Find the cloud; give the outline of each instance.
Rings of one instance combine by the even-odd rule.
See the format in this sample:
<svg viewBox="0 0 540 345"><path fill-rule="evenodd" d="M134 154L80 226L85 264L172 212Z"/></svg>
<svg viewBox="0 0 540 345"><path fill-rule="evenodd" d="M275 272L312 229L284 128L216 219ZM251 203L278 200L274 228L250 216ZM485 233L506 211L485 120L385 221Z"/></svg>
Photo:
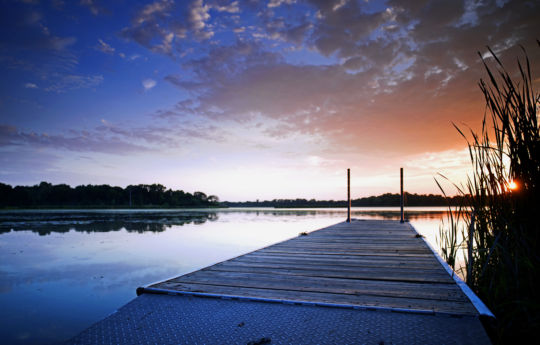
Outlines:
<svg viewBox="0 0 540 345"><path fill-rule="evenodd" d="M147 5L143 7L136 17L135 22L138 24L142 24L146 22L151 22L160 17L167 16L168 11L172 6L174 2L170 0L160 0L162 1L157 1Z"/></svg>
<svg viewBox="0 0 540 345"><path fill-rule="evenodd" d="M447 170L458 169L464 170L464 167L468 167L471 163L468 148L458 150L454 149L437 152L425 152L408 158L410 159L406 164L407 167L432 171L438 169L443 169Z"/></svg>
<svg viewBox="0 0 540 345"><path fill-rule="evenodd" d="M102 75L97 75L89 76L70 74L62 75L64 74L54 74L50 85L44 88L45 91L52 92L62 93L67 91L85 88L93 88L101 84L104 79Z"/></svg>
<svg viewBox="0 0 540 345"><path fill-rule="evenodd" d="M234 1L226 5L215 4L211 7L213 8L219 12L236 13L238 13L240 12L239 3L238 1Z"/></svg>
<svg viewBox="0 0 540 345"><path fill-rule="evenodd" d="M174 8L174 2L171 0L161 0L146 5L140 9L132 19L132 25L121 30L121 36L127 39L132 40L153 51L167 55L172 55L172 43L176 35L183 36L184 26L181 21L173 21L172 27L162 25L163 22L167 22L171 16L171 12Z"/></svg>
<svg viewBox="0 0 540 345"><path fill-rule="evenodd" d="M2 45L9 50L12 54L22 51L35 51L41 54L59 54L77 42L76 37L72 36L63 36L55 35L49 28L45 17L42 12L35 10L29 10L25 7L17 6L12 6L2 17Z"/></svg>
<svg viewBox="0 0 540 345"><path fill-rule="evenodd" d="M296 0L270 0L267 5L269 8L273 8L281 6L283 4L292 4L296 2Z"/></svg>
<svg viewBox="0 0 540 345"><path fill-rule="evenodd" d="M25 86L23 87L32 89L36 89L39 87L34 83L27 83L23 85Z"/></svg>
<svg viewBox="0 0 540 345"><path fill-rule="evenodd" d="M6 145L14 144L16 142L12 139L17 136L17 128L13 126L2 124L0 124L0 146L8 146Z"/></svg>
<svg viewBox="0 0 540 345"><path fill-rule="evenodd" d="M124 140L117 137L104 135L100 132L76 131L70 131L69 135L61 134L52 134L21 131L15 127L7 125L0 125L0 147L19 146L24 145L34 147L60 149L79 152L98 152L116 154L131 152L141 152L148 151L150 148L140 145L134 144L133 141Z"/></svg>
<svg viewBox="0 0 540 345"><path fill-rule="evenodd" d="M129 61L134 61L142 57L138 54L132 54L128 56L124 53L121 52L117 54L123 59L125 59Z"/></svg>
<svg viewBox="0 0 540 345"><path fill-rule="evenodd" d="M66 3L62 0L52 0L51 3L53 7L54 8L58 10L62 10L64 8L65 4Z"/></svg>
<svg viewBox="0 0 540 345"><path fill-rule="evenodd" d="M102 118L100 124L94 128L82 130L78 129L71 129L56 133L39 132L24 130L8 124L0 124L0 149L4 152L13 151L46 149L57 150L64 150L76 152L89 152L104 153L116 155L152 152L158 152L169 149L176 149L203 142L218 142L222 143L232 135L226 131L213 124L199 121L195 119L185 119L180 122L169 121L165 124L154 120L152 125L136 126L129 124L122 124L112 123Z"/></svg>
<svg viewBox="0 0 540 345"><path fill-rule="evenodd" d="M75 37L51 37L49 43L52 48L57 51L61 51L75 44L77 40Z"/></svg>
<svg viewBox="0 0 540 345"><path fill-rule="evenodd" d="M96 49L102 51L103 53L110 54L114 54L115 50L115 48L114 48L105 42L101 39L98 39L98 43L99 43L96 47Z"/></svg>
<svg viewBox="0 0 540 345"><path fill-rule="evenodd" d="M170 56L185 57L185 52L194 48L185 48L184 43L189 45L191 41L206 41L213 37L219 30L226 31L233 31L225 27L230 23L239 21L241 10L239 1L226 2L222 1L213 1L195 0L188 2L175 2L171 0L159 0L144 6L138 10L131 20L131 25L122 29L121 36L125 38L136 42L154 52ZM220 14L214 16L211 12Z"/></svg>
<svg viewBox="0 0 540 345"><path fill-rule="evenodd" d="M189 20L191 30L199 40L207 40L211 38L215 35L214 26L215 25L209 24L211 17L210 12L211 10L233 14L240 13L239 1L234 1L226 5L223 5L219 3L213 3L205 2L202 0L194 0L189 7L189 11L188 22Z"/></svg>
<svg viewBox="0 0 540 345"><path fill-rule="evenodd" d="M212 47L208 52L206 56L186 62L184 66L192 70L196 77L195 83L212 84L217 81L220 82L229 78L233 78L242 72L256 66L269 66L284 60L279 54L264 50L263 45L256 42L251 42L237 41L234 45Z"/></svg>
<svg viewBox="0 0 540 345"><path fill-rule="evenodd" d="M215 33L208 27L206 22L210 19L209 11L211 7L203 4L203 0L196 0L191 3L189 14L189 20L192 29L195 33L198 38L203 39L207 39L211 38Z"/></svg>
<svg viewBox="0 0 540 345"><path fill-rule="evenodd" d="M260 26L250 26L249 31L260 36L250 41L249 36L228 46L209 47L202 56L183 62L184 74L165 77L172 84L192 92L192 102L182 101L173 109L164 109L159 116L205 116L215 121L232 120L244 123L253 121L255 113L267 119L265 135L282 137L302 133L323 136L337 147L368 148L375 152L400 149L412 153L429 145L432 149L451 149L459 139L451 125L451 121L475 124L482 112L483 102L476 85L483 70L475 51L490 43L504 56L518 54L517 43L533 46L535 38L531 33L540 31L540 25L531 13L538 5L511 2L503 4L491 2L482 3L473 8L460 2L451 3L436 1L407 2L389 1L384 8L373 10L368 3L348 1L313 1L311 12L290 23L275 13L260 11ZM287 44L292 44L296 51L306 54L318 54L335 61L320 65L286 63ZM209 16L210 6L198 0L197 8L208 6L199 15L199 28L204 28L213 18ZM281 1L271 2L276 9ZM532 57L539 56L535 49ZM473 10L475 20L470 19Z"/></svg>
<svg viewBox="0 0 540 345"><path fill-rule="evenodd" d="M147 91L153 88L157 85L157 82L155 80L151 79L146 79L142 81L142 85L143 85L145 91Z"/></svg>
<svg viewBox="0 0 540 345"><path fill-rule="evenodd" d="M94 0L80 0L80 5L85 7L89 9L92 14L96 16L98 15L107 14L110 12L98 3L98 1Z"/></svg>
<svg viewBox="0 0 540 345"><path fill-rule="evenodd" d="M39 83L33 82L24 86L30 88L32 84L39 85L41 89L52 91L61 91L67 89L96 85L99 81L99 77L84 77L75 72L80 62L75 47L78 39L74 36L67 36L63 34L57 34L47 26L47 12L42 13L34 10L30 10L25 6L13 6L7 15L2 15L2 45L6 55L2 56L2 64L7 68L15 70L19 73L28 74L33 81L38 79Z"/></svg>

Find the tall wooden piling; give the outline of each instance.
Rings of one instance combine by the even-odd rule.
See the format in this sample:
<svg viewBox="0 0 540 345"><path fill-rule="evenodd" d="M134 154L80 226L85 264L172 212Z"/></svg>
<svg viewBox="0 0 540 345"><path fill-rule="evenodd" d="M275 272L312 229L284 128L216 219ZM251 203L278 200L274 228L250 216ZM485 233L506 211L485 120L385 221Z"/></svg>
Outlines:
<svg viewBox="0 0 540 345"><path fill-rule="evenodd" d="M403 168L400 168L400 213L401 217L400 222L403 223L404 223L404 201L403 182Z"/></svg>
<svg viewBox="0 0 540 345"><path fill-rule="evenodd" d="M348 207L347 216L347 222L350 222L351 220L351 208L350 189L350 169L347 169L347 196L348 204L347 202Z"/></svg>

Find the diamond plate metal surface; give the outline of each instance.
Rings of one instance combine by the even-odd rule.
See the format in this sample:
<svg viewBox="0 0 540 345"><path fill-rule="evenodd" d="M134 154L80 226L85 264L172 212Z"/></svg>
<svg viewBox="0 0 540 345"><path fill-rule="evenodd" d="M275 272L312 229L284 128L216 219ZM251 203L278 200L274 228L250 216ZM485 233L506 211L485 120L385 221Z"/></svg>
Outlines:
<svg viewBox="0 0 540 345"><path fill-rule="evenodd" d="M117 312L92 326L66 343L69 344L262 344L490 344L489 340L479 320L473 316L455 317L443 315L428 315L382 311L358 310L339 308L232 300L186 296L173 296L150 294L143 294L124 306Z"/></svg>

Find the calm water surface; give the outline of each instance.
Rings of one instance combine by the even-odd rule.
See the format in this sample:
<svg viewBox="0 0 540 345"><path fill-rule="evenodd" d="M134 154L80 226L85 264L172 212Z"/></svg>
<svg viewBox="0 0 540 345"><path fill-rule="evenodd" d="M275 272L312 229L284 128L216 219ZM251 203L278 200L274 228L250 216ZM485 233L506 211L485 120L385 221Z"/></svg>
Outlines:
<svg viewBox="0 0 540 345"><path fill-rule="evenodd" d="M295 236L304 231L308 232L343 221L347 215L345 209L244 209L202 210L190 210L36 211L0 211L0 338L3 344L50 344L66 340L113 312L136 296L135 291L137 287L190 272ZM446 213L444 208L410 208L406 216L434 247L440 221ZM398 208L353 208L353 217L365 219L399 219Z"/></svg>

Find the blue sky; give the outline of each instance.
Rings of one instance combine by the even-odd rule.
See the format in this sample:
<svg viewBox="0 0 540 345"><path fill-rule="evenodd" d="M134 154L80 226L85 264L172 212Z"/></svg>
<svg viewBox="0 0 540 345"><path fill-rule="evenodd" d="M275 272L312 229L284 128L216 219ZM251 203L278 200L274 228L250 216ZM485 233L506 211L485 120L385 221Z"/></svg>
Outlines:
<svg viewBox="0 0 540 345"><path fill-rule="evenodd" d="M432 178L440 173L462 182L468 166L465 144L452 126L452 122L477 127L485 109L476 81L485 76L477 52L485 53L488 44L506 61L514 62L521 44L529 51L532 61L539 61L534 34L540 32L538 1L346 1L297 1L291 0L247 1L120 1L1 0L0 72L0 182L12 184L34 184L44 180L54 183L124 185L139 183L157 183L191 192L199 190L230 200L289 198L342 198L347 167L352 169L354 197L398 191L399 166L405 167L408 191L421 193L438 192Z"/></svg>

